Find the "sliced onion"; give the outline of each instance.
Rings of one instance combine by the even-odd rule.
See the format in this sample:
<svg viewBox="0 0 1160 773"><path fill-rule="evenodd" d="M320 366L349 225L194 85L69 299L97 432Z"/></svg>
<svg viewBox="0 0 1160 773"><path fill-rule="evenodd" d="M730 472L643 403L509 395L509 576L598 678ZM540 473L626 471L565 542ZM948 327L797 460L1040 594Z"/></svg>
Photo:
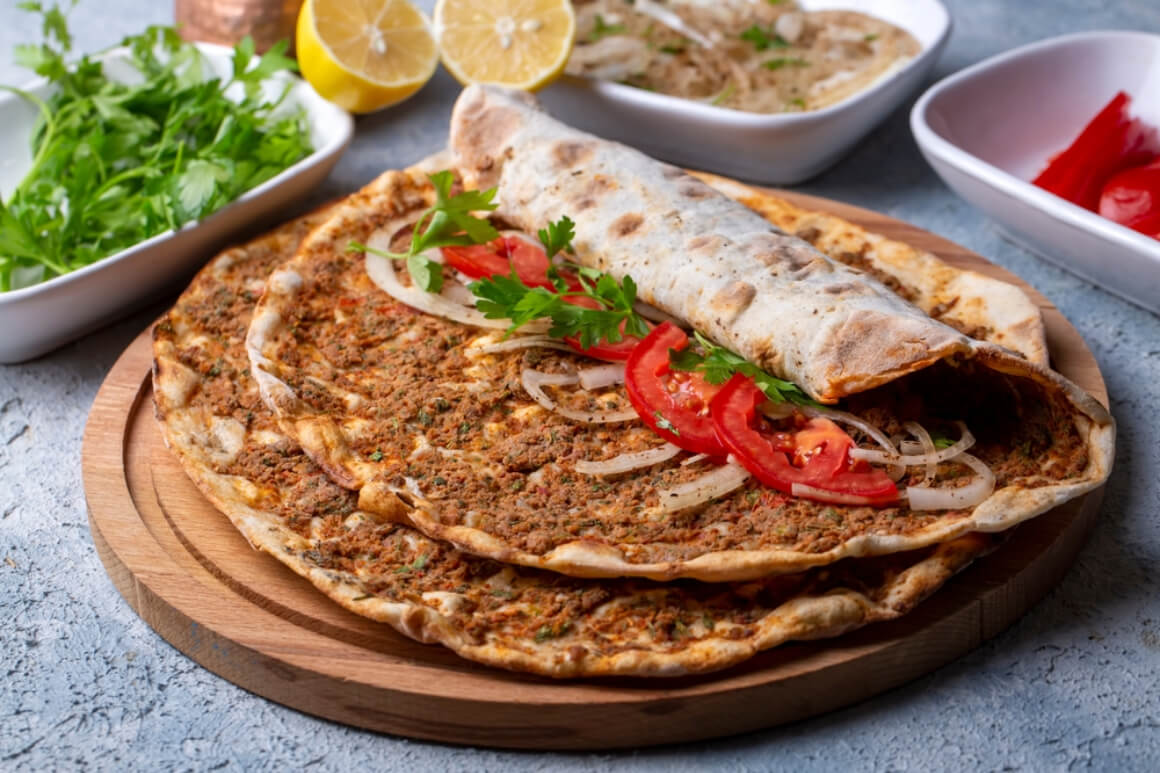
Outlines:
<svg viewBox="0 0 1160 773"><path fill-rule="evenodd" d="M611 363L609 364L582 369L578 372L579 384L584 390L594 390L625 383L625 363Z"/></svg>
<svg viewBox="0 0 1160 773"><path fill-rule="evenodd" d="M623 454L604 461L596 462L582 460L576 462L575 468L579 473L594 475L611 475L652 466L668 460L677 455L681 449L673 444L667 443L659 447L643 451Z"/></svg>
<svg viewBox="0 0 1160 773"><path fill-rule="evenodd" d="M953 445L930 454L922 453L909 453L916 449L907 440L899 444L903 452L899 454L889 454L867 449L852 449L850 453L851 458L860 459L873 463L886 464L899 463L909 466L925 465L930 463L937 464L954 459L974 445L976 440L964 423L956 422L962 436ZM917 447L921 449L921 443Z"/></svg>
<svg viewBox="0 0 1160 773"><path fill-rule="evenodd" d="M934 480L937 469L937 463L929 460L937 453L937 449L928 431L915 421L907 421L902 425L905 429L917 438L922 448L923 454L926 459L924 478L919 486L928 486Z"/></svg>
<svg viewBox="0 0 1160 773"><path fill-rule="evenodd" d="M537 238L530 235L525 232L518 230L506 229L499 232L502 237L511 237L516 238L530 245L542 250L544 246Z"/></svg>
<svg viewBox="0 0 1160 773"><path fill-rule="evenodd" d="M479 311L471 307L456 303L440 295L427 292L415 286L404 286L399 281L391 259L369 253L364 256L367 274L377 286L393 298L409 306L431 314L466 324L493 329L506 329L511 325L510 321L502 319L488 319Z"/></svg>
<svg viewBox="0 0 1160 773"><path fill-rule="evenodd" d="M498 342L478 347L476 351L486 354L496 353L516 350L524 348L546 348L574 352L572 348L561 340L545 335L533 335L529 336L521 336Z"/></svg>
<svg viewBox="0 0 1160 773"><path fill-rule="evenodd" d="M857 428L880 445L892 457L897 457L899 453L897 448L891 440L881 431L869 423L850 413L834 409L805 406L801 406L800 410L808 417L822 417ZM877 462L889 466L888 476L895 481L899 480L905 473L905 467L892 459ZM855 448L850 451L851 458L860 458L855 454L863 449Z"/></svg>
<svg viewBox="0 0 1160 773"><path fill-rule="evenodd" d="M766 401L761 408L761 413L766 417L773 420L780 420L791 417L795 409L793 404L787 401L777 403L770 401Z"/></svg>
<svg viewBox="0 0 1160 773"><path fill-rule="evenodd" d="M702 453L691 457L681 462L679 466L690 466L710 458L709 454Z"/></svg>
<svg viewBox="0 0 1160 773"><path fill-rule="evenodd" d="M872 439L889 452L896 456L898 452L896 447L884 433L872 425L860 418L847 412L828 408L804 405L799 407L802 413L809 417L824 417L836 422L855 427Z"/></svg>
<svg viewBox="0 0 1160 773"><path fill-rule="evenodd" d="M558 386L574 385L579 383L579 376L568 374L548 374L526 368L521 374L521 382L528 394L540 405L546 409L557 413L573 420L585 423L613 423L639 419L637 412L631 409L619 411L600 411L592 412L571 410L556 404L543 390L543 385Z"/></svg>
<svg viewBox="0 0 1160 773"><path fill-rule="evenodd" d="M508 319L489 319L475 308L452 301L442 295L427 292L415 286L405 286L400 283L391 259L368 253L364 256L367 274L377 286L393 298L416 309L460 323L492 329L508 329L511 324ZM546 320L535 320L524 325L521 329L530 333L545 333L550 323Z"/></svg>
<svg viewBox="0 0 1160 773"><path fill-rule="evenodd" d="M685 509L707 502L737 489L750 477L750 473L730 457L727 463L693 480L659 492L662 511L673 512Z"/></svg>
<svg viewBox="0 0 1160 773"><path fill-rule="evenodd" d="M707 48L713 48L713 43L705 36L697 30L686 23L679 15L651 0L636 0L634 6L635 10L651 17L662 24Z"/></svg>
<svg viewBox="0 0 1160 773"><path fill-rule="evenodd" d="M852 494L829 491L800 483L791 483L791 495L832 503L846 505L863 505L870 506L876 504L874 500Z"/></svg>
<svg viewBox="0 0 1160 773"><path fill-rule="evenodd" d="M467 307L474 306L475 301L475 297L465 285L457 281L446 281L439 295L451 302Z"/></svg>
<svg viewBox="0 0 1160 773"><path fill-rule="evenodd" d="M984 501L993 493L996 480L994 474L986 464L976 457L966 453L960 453L952 461L959 462L971 467L979 476L966 486L950 488L943 487L911 486L905 492L910 508L915 511L956 509L976 506Z"/></svg>
<svg viewBox="0 0 1160 773"><path fill-rule="evenodd" d="M669 314L654 306L638 300L634 303L633 308L636 313L649 320L657 323L670 322L676 326L686 329L689 327L687 323Z"/></svg>

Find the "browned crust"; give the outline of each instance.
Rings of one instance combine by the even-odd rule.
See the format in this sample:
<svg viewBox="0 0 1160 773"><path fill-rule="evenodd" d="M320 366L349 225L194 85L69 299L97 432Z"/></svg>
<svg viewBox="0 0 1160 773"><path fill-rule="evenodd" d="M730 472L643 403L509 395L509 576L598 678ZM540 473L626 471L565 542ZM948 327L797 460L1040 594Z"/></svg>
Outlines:
<svg viewBox="0 0 1160 773"><path fill-rule="evenodd" d="M713 582L736 581L778 573L798 572L853 557L874 556L923 548L976 531L1001 532L1099 486L1109 474L1114 452L1114 423L1104 407L1060 375L997 346L972 340L964 354L995 370L1031 379L1064 395L1074 412L1074 421L1087 453L1088 464L1082 474L1063 483L1030 487L1011 485L1002 488L964 517L939 519L906 534L863 534L849 538L829 550L814 552L780 549L716 550L692 558L663 562L633 561L616 546L583 539L559 544L544 554L519 549L490 533L468 526L442 523L434 507L409 495L406 491L375 480L376 465L352 453L344 442L341 428L335 417L310 411L277 376L265 350L280 323L279 305L294 303L294 295L266 292L250 330L251 359L268 401L283 419L283 425L324 468L341 470L337 478L342 484L364 489L362 506L394 520L400 517L400 502L410 522L429 536L449 542L465 551L503 561L583 577L637 576L658 580L689 578ZM345 244L349 238L367 238L369 221L388 222L403 215L396 196L405 189L412 198L422 199L402 173L389 172L351 200L351 204L314 234L290 265L315 259L326 260L327 244ZM873 337L876 327L868 321L860 335L881 348L888 344ZM926 366L939 360L946 352L936 352L915 360ZM862 389L870 387L852 374L846 380Z"/></svg>
<svg viewBox="0 0 1160 773"><path fill-rule="evenodd" d="M188 308L227 282L215 274L223 266L267 253L287 253L313 221L297 221L243 247L232 249L204 268L175 308L154 327L154 393L157 420L167 444L198 488L256 548L274 557L350 611L394 626L396 630L422 642L439 643L475 662L564 679L566 677L618 676L675 676L725 668L790 639L821 639L906 613L994 544L994 539L975 533L920 556L902 556L870 587L844 586L823 576L803 578L804 589L763 612L743 637L704 635L676 645L658 635L648 642L625 642L622 651L597 652L588 619L578 619L574 632L545 642L506 638L502 630L481 640L468 635L459 612L412 597L399 601L376 595L367 578L393 576L408 565L417 551L430 550L440 556L442 548L406 528L380 522L357 511L346 520L358 523L337 537L306 536L290 528L274 509L261 505L282 492L265 492L268 483L248 477L245 468L230 460L230 451L213 440L216 422L229 421L235 403L252 403L256 386L247 376L229 381L230 388L211 399L212 375L195 369L196 361L218 360L225 368L245 368L245 355L240 333L234 339L206 329L185 312ZM361 545L411 540L416 543L405 558L381 560L366 576L337 568L324 557L330 552L342 555ZM552 592L568 586L621 589L621 598L631 598L635 587L643 600L652 592L645 583L571 581L525 569L512 569L517 588L541 586ZM260 443L273 444L285 453L297 453L275 437L257 440L258 431L271 435L275 420L257 405L234 457ZM435 559L430 571L441 571L443 566L488 563L470 556L447 553ZM748 583L736 589L738 604L744 604L747 593L761 584ZM378 503L379 510L399 506L398 498L387 492L391 505ZM306 461L303 476L318 476ZM358 537L359 530L372 529L370 538ZM848 573L856 579L860 573L856 565ZM372 496L368 486L361 493L364 498ZM288 491L297 481L286 481Z"/></svg>
<svg viewBox="0 0 1160 773"><path fill-rule="evenodd" d="M719 191L745 204L784 231L802 238L832 258L856 267L869 267L886 283L931 316L976 339L987 340L1018 352L1034 363L1047 367L1048 361L1044 324L1038 307L1022 290L1008 283L950 265L936 256L907 244L886 238L831 214L803 209L769 192L709 173L691 173Z"/></svg>

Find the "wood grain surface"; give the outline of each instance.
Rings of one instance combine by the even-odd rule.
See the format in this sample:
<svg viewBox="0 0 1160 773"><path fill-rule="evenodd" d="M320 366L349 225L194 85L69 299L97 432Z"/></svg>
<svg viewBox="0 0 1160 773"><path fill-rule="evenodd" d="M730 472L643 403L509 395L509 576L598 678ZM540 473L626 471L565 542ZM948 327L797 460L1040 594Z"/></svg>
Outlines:
<svg viewBox="0 0 1160 773"><path fill-rule="evenodd" d="M150 383L151 341L147 330L130 345L107 377L92 407L84 437L83 476L94 542L112 580L125 599L162 637L201 665L248 690L304 712L369 729L460 744L541 749L626 747L718 737L801 719L861 700L920 676L964 654L1011 624L1060 580L1096 520L1102 488L1021 526L1001 548L957 577L907 617L835 639L778 647L723 673L676 679L612 679L560 682L488 668L462 659L442 647L417 643L382 625L343 610L271 557L257 552L198 492L166 447L152 417ZM950 242L883 215L814 197L777 191L798 206L831 212L870 230L933 252L951 263L1021 285L1043 311L1053 366L1107 405L1107 395L1098 366L1079 334L1047 300L1004 270Z"/></svg>

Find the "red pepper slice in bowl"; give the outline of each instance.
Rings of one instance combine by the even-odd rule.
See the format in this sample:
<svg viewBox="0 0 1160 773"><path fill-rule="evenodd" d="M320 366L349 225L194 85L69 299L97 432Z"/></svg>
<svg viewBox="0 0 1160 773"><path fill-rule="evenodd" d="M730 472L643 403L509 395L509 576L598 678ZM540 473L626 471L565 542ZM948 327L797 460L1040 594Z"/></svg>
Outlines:
<svg viewBox="0 0 1160 773"><path fill-rule="evenodd" d="M863 462L851 463L848 451L855 445L849 435L827 418L813 418L796 432L767 432L760 428L758 410L768 399L749 377L737 374L730 379L712 401L710 411L718 438L738 462L763 484L788 494L794 494L794 484L804 485L840 496L854 497L867 504L884 505L898 501L899 493L895 484L882 470L871 468Z"/></svg>
<svg viewBox="0 0 1160 773"><path fill-rule="evenodd" d="M708 407L714 396L722 387L710 384L698 373L689 373L670 370L669 349L685 349L689 343L688 335L668 321L655 328L634 347L626 362L625 387L630 401L645 423L663 438L686 450L722 458L728 454L718 439Z"/></svg>
<svg viewBox="0 0 1160 773"><path fill-rule="evenodd" d="M1112 177L1103 188L1099 204L1099 215L1160 240L1160 157L1146 165L1125 170Z"/></svg>
<svg viewBox="0 0 1160 773"><path fill-rule="evenodd" d="M1071 145L1052 159L1048 165L1034 180L1034 184L1089 210L1096 211L1100 202L1101 189L1110 176L1120 171L1149 161L1160 149L1157 145L1156 131L1139 120L1129 117L1130 97L1121 90L1089 123Z"/></svg>

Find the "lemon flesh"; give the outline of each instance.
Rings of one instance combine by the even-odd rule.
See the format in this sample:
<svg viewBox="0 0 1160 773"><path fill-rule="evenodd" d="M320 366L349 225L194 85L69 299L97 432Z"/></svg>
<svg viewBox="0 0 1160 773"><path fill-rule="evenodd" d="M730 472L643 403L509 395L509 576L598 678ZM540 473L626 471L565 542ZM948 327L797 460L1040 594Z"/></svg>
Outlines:
<svg viewBox="0 0 1160 773"><path fill-rule="evenodd" d="M299 13L296 38L299 66L303 76L322 97L353 113L367 113L395 104L412 95L431 78L438 63L438 51L429 19L407 0L306 0Z"/></svg>
<svg viewBox="0 0 1160 773"><path fill-rule="evenodd" d="M563 70L571 53L575 32L575 18L570 0L439 0L435 9L435 22L442 61L449 72L463 84L487 83L535 91L553 81Z"/></svg>

